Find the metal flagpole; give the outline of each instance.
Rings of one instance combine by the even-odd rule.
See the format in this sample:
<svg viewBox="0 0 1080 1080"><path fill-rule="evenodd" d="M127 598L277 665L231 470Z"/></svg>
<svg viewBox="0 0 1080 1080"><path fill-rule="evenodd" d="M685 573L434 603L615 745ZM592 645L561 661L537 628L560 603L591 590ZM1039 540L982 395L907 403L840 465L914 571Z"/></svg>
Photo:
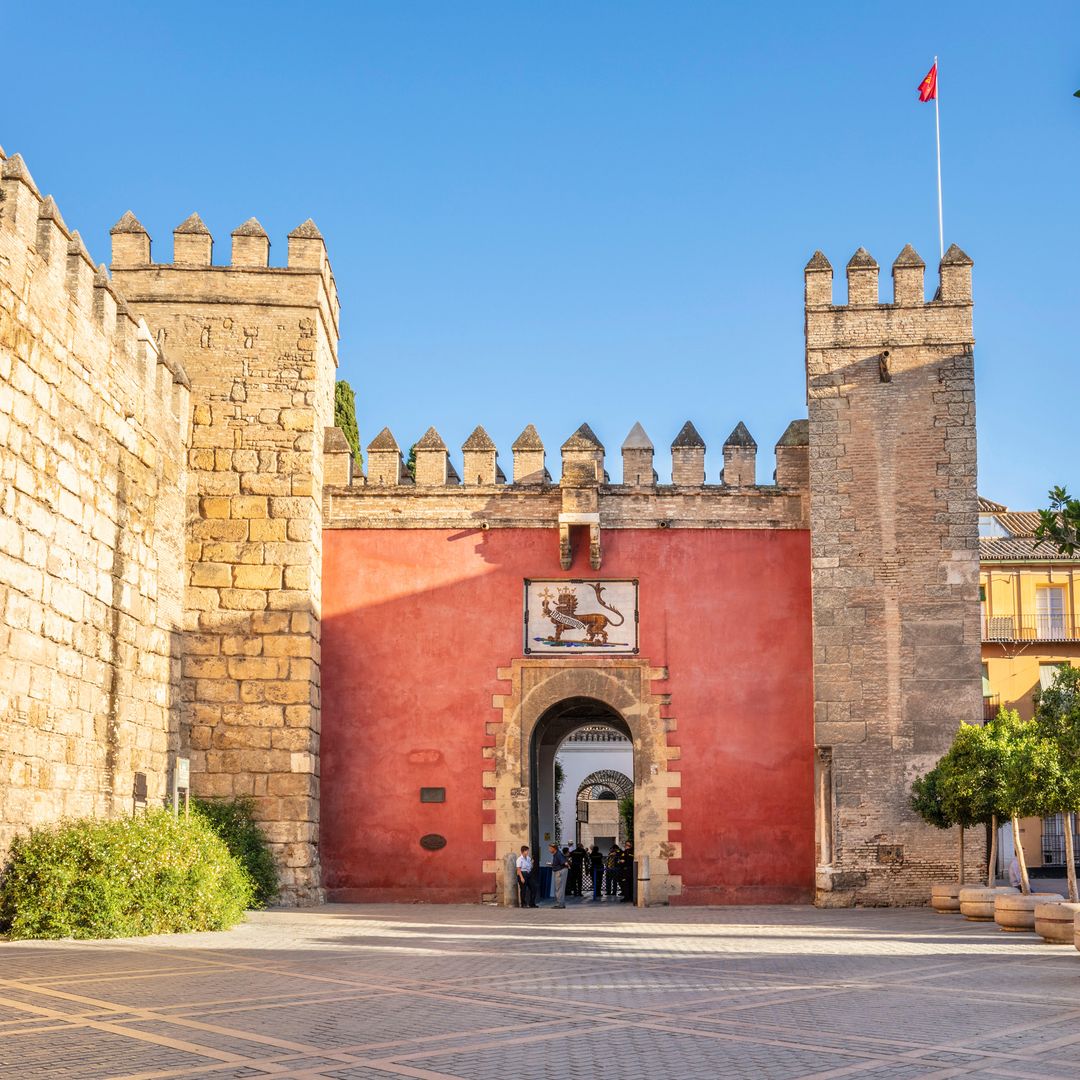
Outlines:
<svg viewBox="0 0 1080 1080"><path fill-rule="evenodd" d="M940 70L938 66L938 59L936 55L934 60L935 78L935 93L934 97L937 156L938 215L939 219L939 246L940 258L944 256L943 231L942 193L939 105L940 89Z"/></svg>

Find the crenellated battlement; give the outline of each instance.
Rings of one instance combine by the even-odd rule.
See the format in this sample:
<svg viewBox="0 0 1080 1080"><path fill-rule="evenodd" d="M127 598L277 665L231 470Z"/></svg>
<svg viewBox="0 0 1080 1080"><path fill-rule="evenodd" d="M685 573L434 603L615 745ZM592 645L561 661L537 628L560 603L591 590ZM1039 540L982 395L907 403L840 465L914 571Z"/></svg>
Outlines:
<svg viewBox="0 0 1080 1080"><path fill-rule="evenodd" d="M806 479L792 463L809 441L805 420L795 420L789 426L775 446L776 468L771 485L756 483L757 444L743 422L739 421L722 447L722 460L715 483L707 482L706 445L691 421L687 421L670 445L672 484L660 485L654 465L654 446L640 423L635 423L621 446L622 482L614 485L605 466L605 448L586 422L561 444L561 475L556 481L545 466L545 447L534 425L529 424L512 444L513 481L509 483L498 461L498 448L482 426L477 426L461 448L462 469L459 477L451 458L451 451L433 426L413 445L416 455L415 477L406 472L401 445L387 426L367 445L367 475L354 471L349 485L369 490L387 487L423 488L464 485L474 487L568 486L629 487L648 490L658 487L723 489L730 491L805 487ZM342 454L346 445L334 438L332 445Z"/></svg>
<svg viewBox="0 0 1080 1080"><path fill-rule="evenodd" d="M716 482L708 482L707 445L689 420L670 444L672 483L660 483L654 465L654 446L640 423L635 423L621 446L622 482L613 483L605 466L605 448L588 424L582 424L560 446L561 470L557 479L547 470L545 446L534 425L529 424L512 444L512 483L498 463L498 448L482 426L476 428L462 446L460 478L445 440L433 426L415 444L415 476L406 471L400 442L384 427L366 448L367 476L351 471L351 452L343 436L330 428L324 441L327 482L324 487L324 514L328 527L461 527L482 522L487 527L533 527L602 524L621 527L805 527L804 504L809 481L807 421L793 420L776 445L773 483L759 484L756 477L757 444L741 420L722 446L722 467L710 466Z"/></svg>
<svg viewBox="0 0 1080 1080"><path fill-rule="evenodd" d="M7 279L17 292L22 281L21 299L40 309L43 316L54 315L58 321L83 318L87 332L99 335L102 347L126 368L133 382L133 407L136 418L148 401L159 401L180 432L186 433L190 404L190 383L181 362L168 356L143 319L136 318L104 265L95 266L78 231L69 229L52 195L42 197L23 158L18 154L7 157L0 148L0 239ZM124 215L122 238L138 243L138 234L130 231L131 223L138 224L131 215Z"/></svg>
<svg viewBox="0 0 1080 1080"><path fill-rule="evenodd" d="M324 239L310 217L288 234L286 266L270 266L271 239L255 216L248 219L230 233L231 255L229 264L214 264L214 237L197 212L193 212L173 230L173 262L154 262L150 234L129 209L110 230L112 245L112 269L140 303L167 302L174 299L188 303L209 302L289 303L300 289L310 294L300 301L306 306L313 302L323 311L327 334L336 343L341 306Z"/></svg>

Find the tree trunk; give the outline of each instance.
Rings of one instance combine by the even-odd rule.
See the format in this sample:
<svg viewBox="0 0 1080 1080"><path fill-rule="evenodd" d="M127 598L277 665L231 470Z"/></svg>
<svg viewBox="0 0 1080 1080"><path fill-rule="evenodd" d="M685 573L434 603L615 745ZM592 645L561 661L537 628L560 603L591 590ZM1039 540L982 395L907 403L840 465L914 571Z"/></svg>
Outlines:
<svg viewBox="0 0 1080 1080"><path fill-rule="evenodd" d="M1075 818L1074 812L1069 812L1064 814L1066 872L1067 872L1069 900L1074 903L1079 901L1073 838L1073 825Z"/></svg>
<svg viewBox="0 0 1080 1080"><path fill-rule="evenodd" d="M996 879L996 867L997 849L998 827L996 814L993 814L991 820L990 849L987 880L987 887L994 887Z"/></svg>
<svg viewBox="0 0 1080 1080"><path fill-rule="evenodd" d="M1020 834L1019 819L1016 815L1012 815L1011 820L1015 855L1019 864L1021 879L1021 892L1025 895L1031 895L1030 883L1023 849Z"/></svg>
<svg viewBox="0 0 1080 1080"><path fill-rule="evenodd" d="M965 830L963 825L960 826L959 849L959 881L960 885L964 885L965 881L965 861L964 838Z"/></svg>

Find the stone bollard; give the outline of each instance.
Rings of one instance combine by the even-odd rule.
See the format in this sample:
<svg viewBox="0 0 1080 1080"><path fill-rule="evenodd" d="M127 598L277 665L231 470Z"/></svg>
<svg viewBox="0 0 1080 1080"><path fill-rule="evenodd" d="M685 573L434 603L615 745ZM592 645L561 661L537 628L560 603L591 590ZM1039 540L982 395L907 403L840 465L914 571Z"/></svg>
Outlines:
<svg viewBox="0 0 1080 1080"><path fill-rule="evenodd" d="M504 886L505 890L504 905L514 907L520 906L520 897L516 882L516 856L511 852L504 857Z"/></svg>
<svg viewBox="0 0 1080 1080"><path fill-rule="evenodd" d="M645 907L649 906L649 894L651 877L650 866L650 856L644 855L639 862L638 883L638 887L636 897L636 906L641 907Z"/></svg>
<svg viewBox="0 0 1080 1080"><path fill-rule="evenodd" d="M1050 902L1040 902L1035 908L1034 930L1043 938L1046 943L1067 945L1073 943L1075 913L1080 912L1080 903L1072 902Z"/></svg>
<svg viewBox="0 0 1080 1080"><path fill-rule="evenodd" d="M1065 899L1060 894L1048 893L1031 894L1025 895L997 895L994 904L994 920L1003 931L1035 931L1035 910L1038 905Z"/></svg>
<svg viewBox="0 0 1080 1080"><path fill-rule="evenodd" d="M1019 890L1010 886L992 887L966 886L960 890L959 897L961 914L966 918L972 921L993 921L995 916L994 904L997 895L1019 895Z"/></svg>
<svg viewBox="0 0 1080 1080"><path fill-rule="evenodd" d="M965 887L959 882L948 882L946 883L932 883L931 899L930 904L936 912L944 914L960 913L960 890Z"/></svg>

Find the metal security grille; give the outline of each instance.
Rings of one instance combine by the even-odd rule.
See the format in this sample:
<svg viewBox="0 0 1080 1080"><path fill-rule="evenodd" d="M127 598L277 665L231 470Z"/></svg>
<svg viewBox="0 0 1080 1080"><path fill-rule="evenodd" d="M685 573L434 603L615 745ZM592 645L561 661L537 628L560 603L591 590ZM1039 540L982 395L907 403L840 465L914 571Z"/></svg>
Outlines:
<svg viewBox="0 0 1080 1080"><path fill-rule="evenodd" d="M1042 848L1044 865L1065 867L1065 840L1063 814L1058 814L1043 819L1042 836ZM1074 815L1074 858L1080 861L1080 834L1076 829L1076 819Z"/></svg>

